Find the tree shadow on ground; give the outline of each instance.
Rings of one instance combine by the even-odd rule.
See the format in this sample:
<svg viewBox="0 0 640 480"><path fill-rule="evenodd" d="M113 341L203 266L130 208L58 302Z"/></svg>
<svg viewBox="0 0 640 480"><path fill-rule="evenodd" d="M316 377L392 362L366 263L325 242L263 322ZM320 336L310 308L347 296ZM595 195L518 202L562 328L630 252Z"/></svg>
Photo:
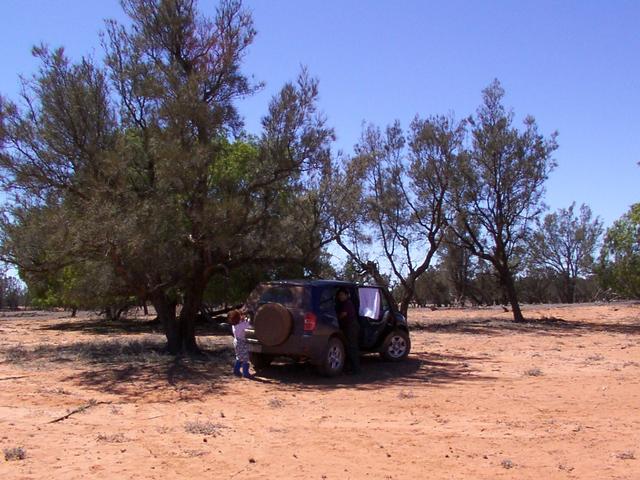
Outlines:
<svg viewBox="0 0 640 480"><path fill-rule="evenodd" d="M45 369L67 368L73 371L61 380L101 393L119 396L122 401L137 401L143 398L156 402L199 399L208 394L225 392L225 384L230 380L234 353L230 342L220 342L216 338L200 341L204 353L198 357L174 357L165 353L164 338L129 339L125 337L105 340L99 339L62 344L43 344L29 348L18 346L0 351L3 361L28 368ZM277 360L274 365L255 376L254 381L285 388L290 387L303 390L325 390L344 388L373 390L387 386L406 388L430 386L436 387L454 383L485 381L496 378L479 374L472 364L488 359L483 356L470 356L419 352L411 354L404 362L385 362L375 354L362 356L362 373L357 375L343 375L333 378L321 377L309 363Z"/></svg>
<svg viewBox="0 0 640 480"><path fill-rule="evenodd" d="M166 402L201 399L205 395L213 393L225 393L225 373L229 368L219 362L213 362L209 360L200 360L173 358L174 359L149 364L107 365L100 368L95 368L67 377L64 381L71 381L83 387L88 388L101 392L119 396L125 401L137 401L143 398L156 402Z"/></svg>
<svg viewBox="0 0 640 480"><path fill-rule="evenodd" d="M486 357L447 355L420 352L411 354L405 361L394 363L384 361L376 355L366 355L361 358L361 373L356 375L345 374L334 378L321 377L312 365L307 363L275 361L273 365L259 373L253 380L263 383L282 386L294 386L298 389L307 390L326 390L339 388L368 389L372 390L391 385L404 388L431 386L440 386L453 383L485 381L495 378L489 376L481 375L471 366L472 362L486 360Z"/></svg>
<svg viewBox="0 0 640 480"><path fill-rule="evenodd" d="M493 318L463 320L444 323L436 323L416 322L411 325L411 330L435 333L450 333L497 336L523 333L528 334L550 335L554 336L579 335L594 333L611 333L631 335L640 335L640 320L633 323L601 323L577 321L568 321L561 318L551 317L544 317L540 319L529 319L522 323Z"/></svg>
<svg viewBox="0 0 640 480"><path fill-rule="evenodd" d="M103 393L117 395L128 401L134 401L151 394L156 401L168 401L201 398L203 394L222 391L224 387L224 375L233 357L233 350L230 345L205 346L199 357L175 357L164 353L165 342L158 339L128 340L114 339L105 341L97 340L58 345L52 344L42 344L34 348L12 347L1 352L5 362L26 367L45 368L72 367L75 371L61 380Z"/></svg>
<svg viewBox="0 0 640 480"><path fill-rule="evenodd" d="M99 317L91 317L84 319L69 319L49 325L40 327L41 330L50 330L66 332L78 332L99 335L162 333L164 332L161 322L156 319L150 320L145 319L125 318L114 320L109 320ZM230 328L213 321L203 321L196 324L196 336L230 336Z"/></svg>

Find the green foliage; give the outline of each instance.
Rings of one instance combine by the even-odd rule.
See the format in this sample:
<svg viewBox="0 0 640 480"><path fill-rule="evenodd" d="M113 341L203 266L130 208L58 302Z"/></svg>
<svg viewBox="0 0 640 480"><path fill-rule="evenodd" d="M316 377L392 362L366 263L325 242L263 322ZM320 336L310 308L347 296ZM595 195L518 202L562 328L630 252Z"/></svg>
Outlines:
<svg viewBox="0 0 640 480"><path fill-rule="evenodd" d="M631 206L630 210L619 219L607 230L599 261L598 274L603 286L611 289L621 296L629 298L640 298L640 202Z"/></svg>
<svg viewBox="0 0 640 480"><path fill-rule="evenodd" d="M446 271L440 268L431 267L420 276L416 282L416 287L415 299L418 304L423 305L432 304L438 307L443 306L450 306L453 300L453 296L450 290L450 284L448 280Z"/></svg>
<svg viewBox="0 0 640 480"><path fill-rule="evenodd" d="M31 297L31 305L38 308L48 308L61 307L73 309L87 309L102 310L112 306L122 306L135 303L135 299L125 294L126 290L113 275L109 266L103 263L87 261L66 266L59 270L42 273L27 272L22 274L28 286Z"/></svg>

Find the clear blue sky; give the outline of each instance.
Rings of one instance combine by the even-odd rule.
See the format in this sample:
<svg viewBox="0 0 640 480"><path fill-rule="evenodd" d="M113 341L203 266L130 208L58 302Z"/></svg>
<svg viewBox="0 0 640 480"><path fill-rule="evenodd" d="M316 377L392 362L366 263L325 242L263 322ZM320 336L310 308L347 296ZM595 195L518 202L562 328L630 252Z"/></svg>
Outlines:
<svg viewBox="0 0 640 480"><path fill-rule="evenodd" d="M547 202L552 209L568 206L572 201L587 203L609 225L640 199L640 47L640 1L540 1L451 1L249 0L244 3L253 12L258 35L246 60L246 72L267 83L264 91L241 104L248 130L256 133L270 97L285 81L294 79L302 64L320 79L321 107L339 136L336 147L349 152L359 136L363 120L383 125L398 119L406 126L413 116L453 112L459 119L475 111L480 101L480 91L497 77L506 89L506 104L514 109L517 119L532 113L545 135L558 129L560 147L555 156L559 164L547 184ZM18 74L31 74L37 66L29 54L31 45L41 42L66 48L72 59L88 53L101 56L98 34L105 18L123 18L117 0L0 0L0 93L14 98L18 90ZM200 0L204 12L214 12L214 1Z"/></svg>

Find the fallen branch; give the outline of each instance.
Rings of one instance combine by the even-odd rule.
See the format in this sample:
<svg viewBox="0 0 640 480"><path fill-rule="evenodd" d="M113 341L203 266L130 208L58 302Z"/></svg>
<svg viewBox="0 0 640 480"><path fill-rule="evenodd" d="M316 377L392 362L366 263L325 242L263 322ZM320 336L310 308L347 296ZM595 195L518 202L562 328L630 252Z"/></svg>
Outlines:
<svg viewBox="0 0 640 480"><path fill-rule="evenodd" d="M166 414L162 414L160 415L153 416L151 417L147 417L147 421L148 420L154 419L166 416Z"/></svg>
<svg viewBox="0 0 640 480"><path fill-rule="evenodd" d="M215 310L211 307L205 304L201 305L201 312L207 319L217 321L221 321L223 317L225 317L231 310L238 309L242 308L243 304L233 305L228 307ZM216 318L220 316L222 318Z"/></svg>
<svg viewBox="0 0 640 480"><path fill-rule="evenodd" d="M0 378L0 381L11 380L24 378L28 377L28 375L24 375L22 376L16 376L10 377Z"/></svg>
<svg viewBox="0 0 640 480"><path fill-rule="evenodd" d="M246 470L248 466L245 466L245 467L233 474L229 477L230 479L235 477L239 474Z"/></svg>
<svg viewBox="0 0 640 480"><path fill-rule="evenodd" d="M56 423L64 420L77 413L82 412L92 407L102 404L109 404L112 402L98 402L94 400L90 400L89 403L74 410L63 416L49 422L47 423Z"/></svg>

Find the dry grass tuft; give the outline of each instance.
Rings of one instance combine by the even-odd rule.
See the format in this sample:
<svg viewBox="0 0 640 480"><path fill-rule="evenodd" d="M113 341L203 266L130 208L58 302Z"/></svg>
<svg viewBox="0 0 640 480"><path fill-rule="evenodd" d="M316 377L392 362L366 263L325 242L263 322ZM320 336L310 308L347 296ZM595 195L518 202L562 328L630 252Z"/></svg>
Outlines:
<svg viewBox="0 0 640 480"><path fill-rule="evenodd" d="M26 457L26 450L22 447L12 447L10 448L4 448L3 451L6 462L7 461L24 460Z"/></svg>
<svg viewBox="0 0 640 480"><path fill-rule="evenodd" d="M595 354L590 356L585 359L588 362L595 362L603 360L605 358L601 355L599 354Z"/></svg>
<svg viewBox="0 0 640 480"><path fill-rule="evenodd" d="M505 459L501 461L501 466L506 469L510 469L514 467L515 465L512 460L508 459Z"/></svg>
<svg viewBox="0 0 640 480"><path fill-rule="evenodd" d="M123 443L131 440L127 439L122 433L118 433L116 434L107 435L105 434L99 434L96 439L98 442L113 443Z"/></svg>
<svg viewBox="0 0 640 480"><path fill-rule="evenodd" d="M273 398L271 398L268 402L269 407L274 408L280 408L284 407L284 402L281 400L275 397Z"/></svg>
<svg viewBox="0 0 640 480"><path fill-rule="evenodd" d="M415 398L415 393L414 395L413 391L407 390L408 391L403 390L398 393L398 398L401 399L410 399Z"/></svg>
<svg viewBox="0 0 640 480"><path fill-rule="evenodd" d="M210 421L204 421L197 420L193 421L187 421L184 426L186 432L188 433L204 435L216 436L220 434L220 430L225 427L218 423L214 423Z"/></svg>
<svg viewBox="0 0 640 480"><path fill-rule="evenodd" d="M616 458L620 459L621 460L634 460L635 458L635 453L634 451L628 450L629 451L619 452L616 454Z"/></svg>
<svg viewBox="0 0 640 480"><path fill-rule="evenodd" d="M191 449L189 450L184 450L183 452L185 456L192 458L197 457L201 457L206 455L209 453L208 451Z"/></svg>

